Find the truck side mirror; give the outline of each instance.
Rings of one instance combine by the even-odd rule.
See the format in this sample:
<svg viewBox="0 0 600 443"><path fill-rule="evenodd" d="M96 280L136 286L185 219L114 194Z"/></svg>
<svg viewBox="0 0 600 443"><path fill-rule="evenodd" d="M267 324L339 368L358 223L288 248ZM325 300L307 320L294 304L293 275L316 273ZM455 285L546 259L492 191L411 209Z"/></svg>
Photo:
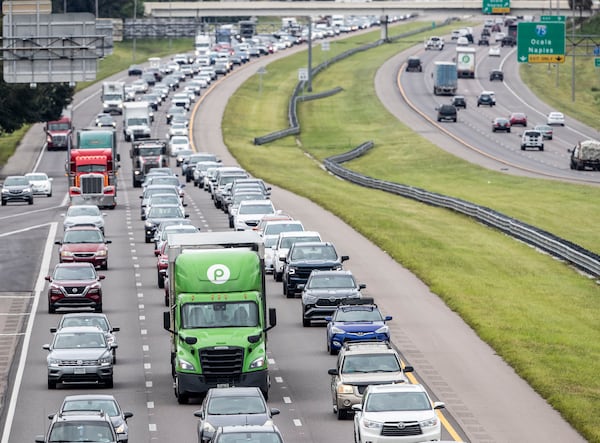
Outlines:
<svg viewBox="0 0 600 443"><path fill-rule="evenodd" d="M329 369L328 372L329 375L338 375L338 370L334 368L333 369Z"/></svg>
<svg viewBox="0 0 600 443"><path fill-rule="evenodd" d="M118 162L121 160L120 155L120 153L117 153L116 158Z"/></svg>
<svg viewBox="0 0 600 443"><path fill-rule="evenodd" d="M163 312L163 328L168 331L170 330L170 313L168 312Z"/></svg>
<svg viewBox="0 0 600 443"><path fill-rule="evenodd" d="M276 310L275 308L269 308L269 323L270 327L275 327L277 323L277 319Z"/></svg>

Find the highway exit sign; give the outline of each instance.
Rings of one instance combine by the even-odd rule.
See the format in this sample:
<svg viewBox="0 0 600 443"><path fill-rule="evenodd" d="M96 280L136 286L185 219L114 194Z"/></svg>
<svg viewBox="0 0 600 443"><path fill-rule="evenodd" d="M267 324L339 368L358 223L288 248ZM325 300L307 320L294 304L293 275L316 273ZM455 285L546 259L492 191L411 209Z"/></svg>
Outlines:
<svg viewBox="0 0 600 443"><path fill-rule="evenodd" d="M485 14L506 14L510 13L510 0L482 0L482 12Z"/></svg>
<svg viewBox="0 0 600 443"><path fill-rule="evenodd" d="M564 63L565 59L565 23L557 21L547 21L543 22L524 22L518 23L517 36L517 57L519 63Z"/></svg>
<svg viewBox="0 0 600 443"><path fill-rule="evenodd" d="M549 16L540 16L540 21L543 22L566 22L566 16L555 16L551 15Z"/></svg>

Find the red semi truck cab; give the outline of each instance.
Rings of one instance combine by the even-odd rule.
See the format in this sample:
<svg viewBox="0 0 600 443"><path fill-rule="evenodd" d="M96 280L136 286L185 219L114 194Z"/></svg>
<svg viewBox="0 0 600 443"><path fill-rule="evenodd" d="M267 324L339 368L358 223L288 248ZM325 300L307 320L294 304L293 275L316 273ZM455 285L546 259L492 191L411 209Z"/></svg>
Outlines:
<svg viewBox="0 0 600 443"><path fill-rule="evenodd" d="M73 129L71 119L67 117L62 117L61 119L53 121L49 121L45 123L44 131L46 134L46 144L48 150L63 149L67 149L71 146Z"/></svg>

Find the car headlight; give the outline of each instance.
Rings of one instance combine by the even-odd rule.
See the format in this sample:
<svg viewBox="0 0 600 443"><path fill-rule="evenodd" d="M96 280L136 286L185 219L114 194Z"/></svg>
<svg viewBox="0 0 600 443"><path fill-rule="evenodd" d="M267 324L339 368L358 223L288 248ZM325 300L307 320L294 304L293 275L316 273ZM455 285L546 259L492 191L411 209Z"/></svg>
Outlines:
<svg viewBox="0 0 600 443"><path fill-rule="evenodd" d="M154 224L151 222L147 222L146 221L145 226L148 229L152 229L154 228Z"/></svg>
<svg viewBox="0 0 600 443"><path fill-rule="evenodd" d="M388 334L389 332L389 327L386 325L384 325L376 330L375 332L379 334Z"/></svg>
<svg viewBox="0 0 600 443"><path fill-rule="evenodd" d="M9 193L9 190L7 189L2 189L2 193L5 194L5 193Z"/></svg>
<svg viewBox="0 0 600 443"><path fill-rule="evenodd" d="M195 368L193 364L183 359L178 359L179 367L184 370L193 371L195 370Z"/></svg>
<svg viewBox="0 0 600 443"><path fill-rule="evenodd" d="M58 367L60 363L60 360L53 358L48 358L47 361L49 367Z"/></svg>
<svg viewBox="0 0 600 443"><path fill-rule="evenodd" d="M99 359L99 362L101 366L110 366L112 363L112 359L113 359L112 355L107 355L109 356L104 356Z"/></svg>
<svg viewBox="0 0 600 443"><path fill-rule="evenodd" d="M331 269L337 271L338 271L343 269L343 266L340 264L335 266Z"/></svg>
<svg viewBox="0 0 600 443"><path fill-rule="evenodd" d="M437 426L438 422L438 421L437 417L436 417L429 418L431 419L420 421L421 428L422 427L432 427Z"/></svg>
<svg viewBox="0 0 600 443"><path fill-rule="evenodd" d="M263 367L265 363L265 357L260 357L251 362L249 369L254 369Z"/></svg>
<svg viewBox="0 0 600 443"><path fill-rule="evenodd" d="M371 429L377 430L382 428L383 424L383 423L363 418L361 421L363 426L366 428Z"/></svg>
<svg viewBox="0 0 600 443"><path fill-rule="evenodd" d="M106 256L107 255L107 251L106 249L102 249L102 250L97 251L96 255L102 257Z"/></svg>
<svg viewBox="0 0 600 443"><path fill-rule="evenodd" d="M332 326L331 329L331 333L334 334L344 334L346 331L338 327L334 326Z"/></svg>
<svg viewBox="0 0 600 443"><path fill-rule="evenodd" d="M337 387L337 392L340 394L352 394L354 390L353 391L353 386L350 385L340 384Z"/></svg>
<svg viewBox="0 0 600 443"><path fill-rule="evenodd" d="M204 432L213 433L215 432L215 428L208 422L205 421L203 424L203 430Z"/></svg>
<svg viewBox="0 0 600 443"><path fill-rule="evenodd" d="M115 428L115 432L118 434L124 434L125 432L125 423L122 423L122 424Z"/></svg>
<svg viewBox="0 0 600 443"><path fill-rule="evenodd" d="M61 257L69 257L73 256L73 253L69 251L61 251L60 253Z"/></svg>
<svg viewBox="0 0 600 443"><path fill-rule="evenodd" d="M306 304L315 304L318 299L318 297L308 294L304 294L302 295L303 303Z"/></svg>

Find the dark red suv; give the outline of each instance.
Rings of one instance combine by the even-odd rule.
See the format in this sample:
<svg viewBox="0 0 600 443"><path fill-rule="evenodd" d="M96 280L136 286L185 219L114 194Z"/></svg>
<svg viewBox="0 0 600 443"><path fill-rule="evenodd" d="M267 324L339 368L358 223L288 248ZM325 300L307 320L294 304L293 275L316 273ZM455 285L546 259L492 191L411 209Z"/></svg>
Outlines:
<svg viewBox="0 0 600 443"><path fill-rule="evenodd" d="M48 291L48 313L55 313L57 308L70 308L89 307L93 309L97 312L102 312L102 289L100 281L106 277L96 273L94 266L90 263L61 263L56 265L52 274L45 277L50 283Z"/></svg>
<svg viewBox="0 0 600 443"><path fill-rule="evenodd" d="M59 245L59 260L61 263L70 262L87 262L93 264L94 267L106 270L108 267L108 250L107 246L111 241L105 239L103 233L99 228L88 226L75 226L65 230L62 241L56 241L55 244Z"/></svg>

